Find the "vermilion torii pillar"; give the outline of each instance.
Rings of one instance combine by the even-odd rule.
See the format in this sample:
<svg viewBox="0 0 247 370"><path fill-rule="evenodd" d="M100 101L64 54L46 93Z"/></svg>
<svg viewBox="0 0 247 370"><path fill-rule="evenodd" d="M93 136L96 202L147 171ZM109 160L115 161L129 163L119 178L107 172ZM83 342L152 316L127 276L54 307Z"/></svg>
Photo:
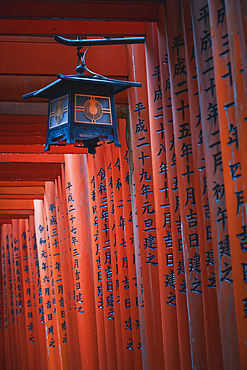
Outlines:
<svg viewBox="0 0 247 370"><path fill-rule="evenodd" d="M95 310L95 302L93 284L93 270L90 227L89 198L86 155L65 155L65 171L67 203L67 208L69 221L70 241L73 265L75 288L75 305L77 313L77 321L79 336L81 359L82 365L84 369L93 369L97 370L99 366L98 360L97 337Z"/></svg>

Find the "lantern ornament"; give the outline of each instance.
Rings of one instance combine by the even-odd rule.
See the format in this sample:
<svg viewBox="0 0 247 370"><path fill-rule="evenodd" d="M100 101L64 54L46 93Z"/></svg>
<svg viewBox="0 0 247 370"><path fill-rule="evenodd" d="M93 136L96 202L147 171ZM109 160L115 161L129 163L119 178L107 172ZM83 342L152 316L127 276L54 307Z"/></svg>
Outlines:
<svg viewBox="0 0 247 370"><path fill-rule="evenodd" d="M77 40L70 40L57 36L53 38L58 42L70 46L76 46L77 50L78 61L76 69L77 75L57 75L57 80L43 88L39 90L23 95L24 99L32 97L49 98L49 103L46 140L45 151L49 150L51 145L63 145L64 140L68 144L79 143L83 144L88 150L88 152L94 154L100 140L114 141L115 146L121 147L118 137L116 113L114 95L130 87L140 87L141 83L117 80L110 79L92 72L86 67L85 60L85 55L91 45L100 45L136 43L142 43L146 39L140 38L103 39L97 40L82 40L78 37ZM82 47L90 45L85 52L81 52Z"/></svg>

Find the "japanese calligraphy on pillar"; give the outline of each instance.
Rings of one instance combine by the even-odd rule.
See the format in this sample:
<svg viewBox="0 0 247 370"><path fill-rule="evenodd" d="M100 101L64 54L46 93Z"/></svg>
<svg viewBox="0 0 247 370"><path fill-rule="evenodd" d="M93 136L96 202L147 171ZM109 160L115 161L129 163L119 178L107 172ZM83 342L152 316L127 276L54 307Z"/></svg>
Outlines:
<svg viewBox="0 0 247 370"><path fill-rule="evenodd" d="M172 237L173 245L173 255L170 254L170 247L169 239L165 239L166 245L166 260L168 266L171 257L174 264L176 299L177 320L178 330L180 358L180 367L190 366L191 362L191 355L189 349L190 343L188 319L186 289L185 272L183 252L183 246L181 220L180 212L177 167L174 140L173 122L171 98L170 79L169 67L167 38L165 26L165 15L163 11L163 22L159 24L158 31L158 44L162 86L163 118L165 133L164 137L166 150L167 168L163 166L160 169L160 176L164 172L167 177L169 192L170 215L171 231L170 240Z"/></svg>
<svg viewBox="0 0 247 370"><path fill-rule="evenodd" d="M209 0L210 22L214 36L212 40L212 46L214 61L215 78L219 127L221 144L223 171L225 183L225 191L226 197L227 213L231 218L231 222L228 223L230 245L238 246L237 251L235 247L231 249L232 267L232 271L234 279L234 293L236 308L241 359L247 364L246 349L245 343L247 327L244 318L246 314L246 285L247 281L245 272L247 267L245 252L247 249L243 248L245 238L244 233L246 227L246 215L244 191L245 187L242 175L242 168L244 168L243 158L239 146L239 135L238 126L236 122L236 111L234 95L236 95L233 88L232 65L230 55L230 46L228 36L228 31L224 0L213 2Z"/></svg>
<svg viewBox="0 0 247 370"><path fill-rule="evenodd" d="M36 339L37 333L34 327L34 306L33 297L31 293L31 275L29 267L28 257L27 242L27 237L25 225L25 220L19 220L19 244L21 259L22 278L23 290L23 295L25 308L26 330L27 340L28 354L28 358L29 366L34 366L35 360L35 345L37 338Z"/></svg>
<svg viewBox="0 0 247 370"><path fill-rule="evenodd" d="M209 207L214 255L214 259L218 302L221 327L221 336L224 362L231 362L234 357L238 363L238 355L236 351L236 339L237 337L233 283L230 242L228 228L228 218L225 195L225 184L223 172L222 153L216 89L215 68L215 62L212 51L212 42L210 30L208 1L192 1L192 9L195 38L195 49L197 64L197 78L200 89L199 94L202 131L203 135L203 141L209 200ZM228 48L227 35L223 35L226 37L222 39L222 57L228 53ZM218 10L217 15L219 23L223 21L224 10L221 6ZM233 326L230 337L226 331L227 323L231 317L230 321ZM235 355L230 356L229 347L231 342L231 349ZM227 101L225 109L230 109Z"/></svg>
<svg viewBox="0 0 247 370"><path fill-rule="evenodd" d="M108 194L111 188L112 177L106 175L105 149L103 144L96 153L94 162L95 166L95 187L97 211L97 216L94 217L98 232L96 238L97 244L99 244L99 260L101 271L101 278L100 285L102 288L103 296L102 298L104 310L104 317L106 336L106 348L108 357L108 361L110 361L110 366L116 366L118 360L117 355L117 347L115 328L115 307L120 302L116 302L118 284L116 286L118 264L116 260L116 255L110 252L116 247L115 225L114 220L110 220L110 215L114 216L114 201L112 193L108 200ZM111 171L109 167L107 171ZM111 165L108 162L108 167ZM109 331L112 334L109 336Z"/></svg>
<svg viewBox="0 0 247 370"><path fill-rule="evenodd" d="M169 367L171 364L176 367L180 367L180 360L177 355L179 348L178 344L177 321L176 303L175 280L174 262L173 253L173 240L171 230L171 219L169 197L169 191L167 173L167 163L165 143L165 127L163 117L163 108L161 74L159 62L159 57L157 37L157 26L153 24L146 25L146 57L148 88L149 114L150 120L150 134L151 144L154 193L155 193L154 202L156 218L157 232L157 243L153 243L153 247L157 248L158 253L159 265L160 294L161 298L163 333L163 339L164 353L168 353L165 357L165 366ZM171 255L167 262L167 254ZM166 319L169 314L170 320Z"/></svg>
<svg viewBox="0 0 247 370"><path fill-rule="evenodd" d="M125 331L132 331L133 344L133 348L142 349L140 331L139 307L139 303L137 287L137 278L136 271L137 267L135 250L134 246L133 219L131 199L130 183L129 152L127 146L125 135L126 125L126 120L122 119L119 122L119 136L122 146L120 149L120 170L122 181L122 188L123 210L125 217L125 232L126 244L125 246L128 259L128 272L129 284L125 287L129 289L130 299L132 303L131 308L131 314L125 322ZM137 368L142 366L142 362L141 351L134 351L135 363ZM117 159L116 163L118 163Z"/></svg>
<svg viewBox="0 0 247 370"><path fill-rule="evenodd" d="M52 284L51 261L50 247L49 243L48 234L46 228L45 216L44 209L44 202L40 200L34 200L35 218L35 226L37 246L39 260L41 289L43 305L39 307L39 313L40 317L44 316L45 320L45 327L47 342L48 364L55 366L60 366L58 344L58 333L57 329L56 316L53 309L52 305L53 293L55 293L54 285Z"/></svg>
<svg viewBox="0 0 247 370"><path fill-rule="evenodd" d="M188 297L188 309L191 341L197 343L196 336L201 337L201 334L204 330L204 321L202 299L202 290L201 267L198 232L197 217L197 210L195 198L196 187L195 187L191 137L191 128L189 106L187 76L187 72L185 56L185 45L182 20L174 15L182 11L181 4L176 3L173 17L167 17L168 53L169 66L171 90L171 97L173 117L174 136L176 157L179 194L182 229L182 235L184 247L185 278ZM206 342L197 346L193 346L192 355L193 364L200 363L206 364ZM171 9L175 5L170 3L167 6L167 14L171 13ZM196 314L196 320L192 319Z"/></svg>
<svg viewBox="0 0 247 370"><path fill-rule="evenodd" d="M58 233L57 212L55 198L55 184L52 182L46 182L45 187L45 195L46 213L48 221L49 239L51 255L52 267L51 272L52 278L52 286L54 289L54 296L51 301L51 303L53 314L56 318L58 325L58 333L59 343L56 343L60 348L62 361L65 365L68 361L67 336L67 332L66 323L67 315L65 309L64 296L65 298L64 292L61 261L59 237ZM57 346L55 342L53 346Z"/></svg>
<svg viewBox="0 0 247 370"><path fill-rule="evenodd" d="M199 98L196 68L196 62L194 49L193 30L190 8L190 2L186 0L183 4L183 11L186 59L188 82L188 92L190 108L192 152L197 154L193 156L195 185L197 189L195 196L197 208L197 219L191 220L191 222L195 221L198 225L201 261L201 270L204 304L204 316L208 323L205 327L205 331L207 347L207 355L208 365L210 368L217 367L222 367L222 356L218 309L215 272L214 263L214 255L212 242L211 225L209 209L207 185L207 180L204 151Z"/></svg>
<svg viewBox="0 0 247 370"><path fill-rule="evenodd" d="M141 284L138 284L139 294L140 320L142 320L141 314L144 313L146 320L146 324L143 333L142 341L143 359L145 354L152 365L160 368L164 368L162 337L161 315L160 300L158 259L157 248L156 218L154 204L154 189L152 177L152 161L150 139L150 129L148 109L148 102L146 90L146 77L144 67L138 68L136 63L143 63L145 66L145 59L144 50L134 45L132 51L132 57L129 61L129 72L130 78L134 78L142 83L142 89L129 91L130 110L131 118L131 136L133 151L133 165L137 212L138 228L134 227L134 234L138 233L140 247L141 269L138 273L142 278ZM160 345L156 349L156 353L151 353L151 344L155 336L160 338ZM161 93L158 90L157 94Z"/></svg>

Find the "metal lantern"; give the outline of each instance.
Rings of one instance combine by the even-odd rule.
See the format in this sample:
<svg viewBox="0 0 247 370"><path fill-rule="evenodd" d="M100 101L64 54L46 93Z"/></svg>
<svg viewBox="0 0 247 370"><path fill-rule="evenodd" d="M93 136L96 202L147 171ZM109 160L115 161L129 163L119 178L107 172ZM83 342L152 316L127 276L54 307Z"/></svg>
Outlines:
<svg viewBox="0 0 247 370"><path fill-rule="evenodd" d="M95 148L99 140L106 140L113 141L116 146L121 146L118 139L116 113L114 95L132 86L141 86L141 83L109 79L100 75L92 73L85 65L85 53L80 52L83 41L91 42L96 40L67 40L56 36L57 41L67 45L77 46L78 63L76 70L78 75L58 75L56 81L41 89L22 96L23 98L36 97L45 98L49 98L49 106L47 128L46 145L44 151L49 150L50 145L58 145L61 141L65 141L69 144L77 142L82 143L88 148L89 153L95 153ZM87 70L91 75L83 73ZM80 59L83 63L79 64Z"/></svg>

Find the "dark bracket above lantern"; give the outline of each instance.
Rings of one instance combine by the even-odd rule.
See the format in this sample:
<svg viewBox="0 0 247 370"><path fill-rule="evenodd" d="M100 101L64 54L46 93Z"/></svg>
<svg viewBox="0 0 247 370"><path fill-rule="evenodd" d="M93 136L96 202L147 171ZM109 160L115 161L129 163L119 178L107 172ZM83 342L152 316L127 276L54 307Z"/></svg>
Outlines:
<svg viewBox="0 0 247 370"><path fill-rule="evenodd" d="M78 75L58 75L57 80L42 89L23 95L24 99L32 97L49 98L49 104L46 142L45 151L49 150L50 145L60 145L63 140L69 144L76 143L83 143L88 148L88 152L94 154L95 148L100 140L106 140L113 141L116 146L121 146L118 139L115 103L114 95L130 87L140 87L142 83L109 79L103 76L91 72L85 65L85 54L80 51L83 45L96 44L103 41L109 45L111 40L113 40L112 44L121 43L135 43L140 43L145 38L85 40L69 40L54 36L55 40L63 44L77 47L78 63L76 69ZM87 70L91 75L86 75L83 73Z"/></svg>

